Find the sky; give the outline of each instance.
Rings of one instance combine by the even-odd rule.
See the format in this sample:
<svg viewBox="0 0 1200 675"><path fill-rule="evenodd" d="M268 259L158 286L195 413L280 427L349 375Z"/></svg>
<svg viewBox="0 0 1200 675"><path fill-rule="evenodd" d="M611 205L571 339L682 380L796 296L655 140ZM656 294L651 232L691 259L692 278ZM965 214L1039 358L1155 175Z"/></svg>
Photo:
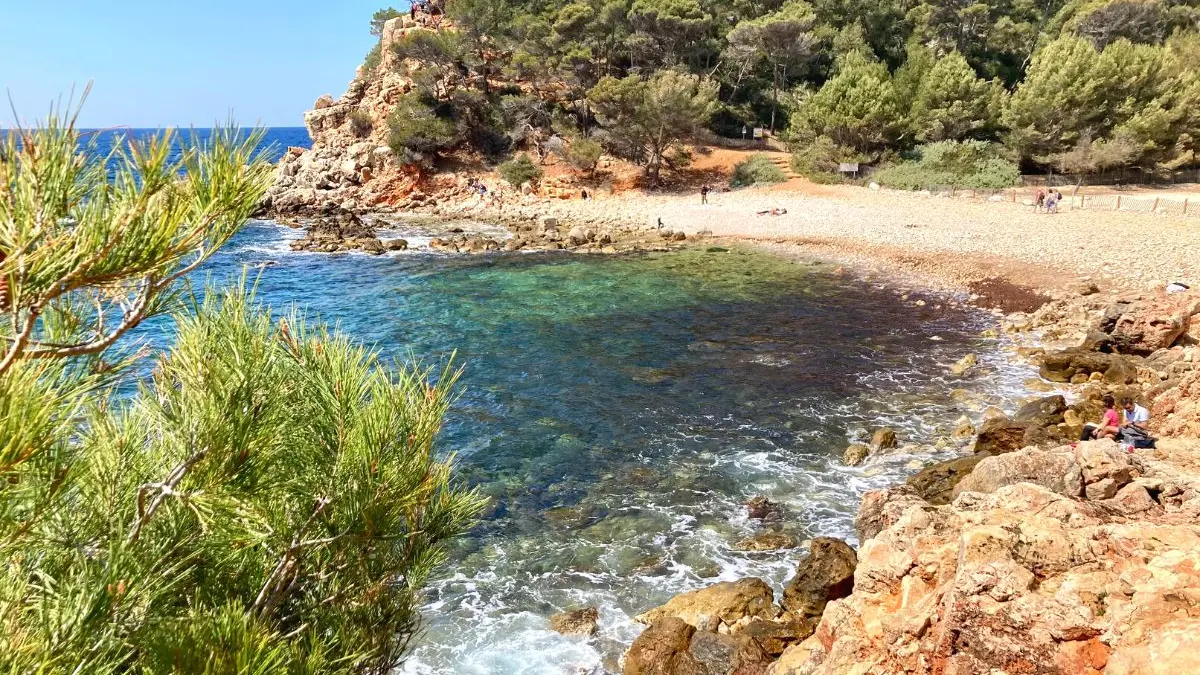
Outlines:
<svg viewBox="0 0 1200 675"><path fill-rule="evenodd" d="M206 127L232 117L243 126L303 126L303 115L322 94L341 95L373 43L368 24L374 11L388 4L388 0L207 0L199 3L168 0L0 0L0 94L0 128L12 125L14 116L7 99L11 99L22 121L43 117L55 100L92 82L92 90L79 118L82 126L96 128L119 126L157 128L171 126Z"/></svg>

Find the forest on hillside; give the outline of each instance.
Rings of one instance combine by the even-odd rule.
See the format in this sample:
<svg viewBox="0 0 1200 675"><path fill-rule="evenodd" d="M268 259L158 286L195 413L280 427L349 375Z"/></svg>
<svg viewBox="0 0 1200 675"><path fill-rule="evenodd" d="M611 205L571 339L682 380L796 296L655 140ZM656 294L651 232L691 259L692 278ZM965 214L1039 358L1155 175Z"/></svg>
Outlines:
<svg viewBox="0 0 1200 675"><path fill-rule="evenodd" d="M1200 0L638 0L445 0L444 12L456 30L413 32L392 47L398 57L420 63L418 90L402 100L389 120L393 146L415 161L464 144L497 161L541 139L583 172L591 169L602 151L640 163L656 183L663 169L678 169L690 160L684 143L706 134L741 139L746 128L764 127L789 144L798 170L817 178L831 176L840 161L889 166L888 180L912 188L946 172L961 183L985 187L1014 182L1019 169L1085 176L1113 169L1140 170L1150 179L1195 166L1200 120ZM374 33L400 11L384 8L371 19ZM376 67L382 57L377 46L367 64Z"/></svg>

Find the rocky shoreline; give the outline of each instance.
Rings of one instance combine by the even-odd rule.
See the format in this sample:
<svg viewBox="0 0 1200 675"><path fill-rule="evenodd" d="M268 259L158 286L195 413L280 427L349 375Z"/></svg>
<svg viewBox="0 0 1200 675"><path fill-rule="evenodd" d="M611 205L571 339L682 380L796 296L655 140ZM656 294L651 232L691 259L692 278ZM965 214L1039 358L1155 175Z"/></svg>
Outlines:
<svg viewBox="0 0 1200 675"><path fill-rule="evenodd" d="M1025 402L1013 416L989 410L971 431L967 453L926 467L902 484L865 495L856 522L859 550L840 540L815 538L779 599L766 581L753 578L721 583L680 595L636 618L647 626L622 659L625 675L669 675L730 673L775 675L1040 673L1074 675L1200 672L1200 368L1200 293L1102 296L1084 284L1082 295L1050 302L1033 312L1009 314L996 328L1016 338L1020 355L1038 360L1042 377L1065 388L1073 403L1060 393ZM1076 442L1085 421L1099 418L1099 398L1105 393L1131 397L1151 409L1158 449L1130 451L1111 441ZM848 448L848 462L896 448L895 434L881 429L867 446ZM751 519L779 517L768 501L759 499L746 505ZM951 369L968 376L974 360L966 357Z"/></svg>

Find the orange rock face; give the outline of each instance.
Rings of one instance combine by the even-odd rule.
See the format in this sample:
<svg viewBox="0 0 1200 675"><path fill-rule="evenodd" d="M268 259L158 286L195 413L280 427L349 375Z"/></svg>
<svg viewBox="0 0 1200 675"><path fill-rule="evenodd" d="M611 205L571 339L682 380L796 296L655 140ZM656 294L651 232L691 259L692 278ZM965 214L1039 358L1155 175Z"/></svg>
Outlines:
<svg viewBox="0 0 1200 675"><path fill-rule="evenodd" d="M1125 455L1107 441L1051 450L1072 459L1058 469L1082 475L1084 484L1113 479L1125 483L1114 497L1092 501L1025 482L998 486L992 493L964 492L949 506L910 502L879 534L861 545L853 595L829 604L814 636L786 650L769 672L775 675L841 675L845 673L947 675L986 673L1079 675L1200 672L1200 492L1194 476L1152 459Z"/></svg>

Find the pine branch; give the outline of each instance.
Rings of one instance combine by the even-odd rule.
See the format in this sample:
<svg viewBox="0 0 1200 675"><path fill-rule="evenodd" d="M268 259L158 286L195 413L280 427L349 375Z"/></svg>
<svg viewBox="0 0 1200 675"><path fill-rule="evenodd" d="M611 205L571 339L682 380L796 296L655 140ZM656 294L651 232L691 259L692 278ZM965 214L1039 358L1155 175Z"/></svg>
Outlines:
<svg viewBox="0 0 1200 675"><path fill-rule="evenodd" d="M312 540L300 540L304 533L333 500L328 497L323 497L318 499L310 516L294 535L291 545L286 549L259 592L251 608L262 620L269 616L294 586L298 578L298 554L305 548L327 544L341 539L345 535L340 535Z"/></svg>
<svg viewBox="0 0 1200 675"><path fill-rule="evenodd" d="M139 487L137 497L137 504L138 516L128 537L128 543L137 543L143 528L149 521L167 497L176 495L175 489L192 467L207 456L209 449L203 449L194 453L172 470L165 481L160 483L146 484ZM145 507L145 500L148 493L154 490L158 491L148 507Z"/></svg>

